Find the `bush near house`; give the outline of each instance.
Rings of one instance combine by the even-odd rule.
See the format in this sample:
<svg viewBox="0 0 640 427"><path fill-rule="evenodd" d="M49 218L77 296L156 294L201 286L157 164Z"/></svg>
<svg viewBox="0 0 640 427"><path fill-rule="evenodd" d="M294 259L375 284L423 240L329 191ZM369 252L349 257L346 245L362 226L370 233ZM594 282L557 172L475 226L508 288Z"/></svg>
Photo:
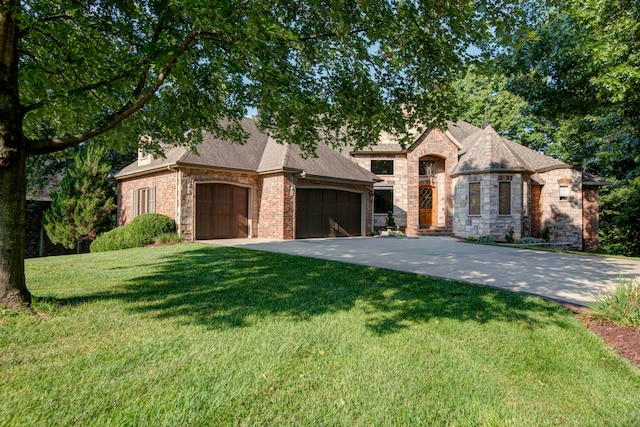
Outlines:
<svg viewBox="0 0 640 427"><path fill-rule="evenodd" d="M153 213L141 215L133 219L130 223L110 231L100 236L91 243L90 252L99 252L139 247L145 246L154 243L156 237L168 233L175 233L176 228L173 219L161 214Z"/></svg>

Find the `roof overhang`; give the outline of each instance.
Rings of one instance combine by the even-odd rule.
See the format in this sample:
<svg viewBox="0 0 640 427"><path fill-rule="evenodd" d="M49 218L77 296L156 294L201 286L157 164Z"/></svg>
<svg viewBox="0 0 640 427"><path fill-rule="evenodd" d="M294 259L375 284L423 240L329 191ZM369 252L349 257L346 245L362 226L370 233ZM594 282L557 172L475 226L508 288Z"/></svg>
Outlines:
<svg viewBox="0 0 640 427"><path fill-rule="evenodd" d="M373 180L369 181L367 180L345 179L347 178L330 177L319 175L305 174L304 175L304 179L310 179L329 182L342 183L347 183L365 185L372 185L376 182L382 182L383 180L378 178L377 180Z"/></svg>

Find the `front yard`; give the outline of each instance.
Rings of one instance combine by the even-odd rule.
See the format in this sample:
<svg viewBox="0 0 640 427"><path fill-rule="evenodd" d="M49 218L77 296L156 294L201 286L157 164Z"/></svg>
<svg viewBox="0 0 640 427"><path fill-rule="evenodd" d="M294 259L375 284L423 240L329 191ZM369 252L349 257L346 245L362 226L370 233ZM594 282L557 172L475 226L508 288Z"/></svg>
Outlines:
<svg viewBox="0 0 640 427"><path fill-rule="evenodd" d="M0 316L0 425L436 425L640 425L640 371L621 358L563 308L541 299L496 289L390 271L312 259L195 244L170 246L27 260L27 279L41 316L5 313Z"/></svg>

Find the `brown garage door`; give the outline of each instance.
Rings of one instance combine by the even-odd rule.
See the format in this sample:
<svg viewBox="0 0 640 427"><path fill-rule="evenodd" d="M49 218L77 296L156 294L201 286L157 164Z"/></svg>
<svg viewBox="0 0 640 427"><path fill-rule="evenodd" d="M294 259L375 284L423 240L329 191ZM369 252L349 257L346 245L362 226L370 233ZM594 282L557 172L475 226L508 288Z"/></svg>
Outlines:
<svg viewBox="0 0 640 427"><path fill-rule="evenodd" d="M197 184L196 189L196 239L241 238L248 237L248 188L225 184Z"/></svg>
<svg viewBox="0 0 640 427"><path fill-rule="evenodd" d="M296 199L296 238L327 237L361 236L361 194L329 189L298 189Z"/></svg>

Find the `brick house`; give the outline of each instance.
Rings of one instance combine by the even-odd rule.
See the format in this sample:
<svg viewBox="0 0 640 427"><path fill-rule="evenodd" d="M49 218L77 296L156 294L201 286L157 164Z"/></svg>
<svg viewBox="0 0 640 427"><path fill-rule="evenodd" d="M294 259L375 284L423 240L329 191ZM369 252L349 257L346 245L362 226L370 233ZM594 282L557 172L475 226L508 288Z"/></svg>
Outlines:
<svg viewBox="0 0 640 427"><path fill-rule="evenodd" d="M393 211L396 223L410 235L437 233L450 233L460 237L491 235L497 240L504 240L506 234L511 230L516 241L524 236L540 237L546 228L551 242L561 243L576 249L594 249L598 243L598 199L599 187L607 183L564 163L502 138L491 126L481 129L460 120L456 123L448 122L446 130L431 129L417 135L412 145L405 150L394 139L383 136L377 145L364 150L347 153L363 167L378 175L382 180L374 185L375 200L373 224L376 229L384 226L388 211Z"/></svg>
<svg viewBox="0 0 640 427"><path fill-rule="evenodd" d="M257 237L284 239L312 237L365 236L371 229L373 185L379 178L322 143L317 145L317 158L303 158L298 147L279 143L257 129L254 120L244 119L241 124L250 137L245 144L231 144L205 133L203 142L196 147L197 155L180 146L166 151L166 158L154 158L141 152L137 161L126 167L115 176L118 182L118 225L126 224L137 215L148 212L162 213L174 219L179 232L188 240L203 239Z"/></svg>
<svg viewBox="0 0 640 427"><path fill-rule="evenodd" d="M411 235L446 233L462 237L490 235L501 241L511 229L516 240L524 236L540 237L546 228L551 241L579 249L593 249L598 244L598 188L607 183L564 163L502 138L489 126L482 130L465 122L448 122L446 130L430 129L416 136L412 145L405 149L393 138L383 134L377 144L363 150L338 153L324 144L318 144L317 158L302 158L297 146L281 145L259 131L251 119L241 122L250 137L245 145L233 145L206 135L195 156L183 148L172 148L163 160L144 156L118 173L118 224L122 225L143 212L159 212L172 217L187 240L233 237L262 237L284 239L312 237L361 236L384 227L388 212L392 210L397 225Z"/></svg>

